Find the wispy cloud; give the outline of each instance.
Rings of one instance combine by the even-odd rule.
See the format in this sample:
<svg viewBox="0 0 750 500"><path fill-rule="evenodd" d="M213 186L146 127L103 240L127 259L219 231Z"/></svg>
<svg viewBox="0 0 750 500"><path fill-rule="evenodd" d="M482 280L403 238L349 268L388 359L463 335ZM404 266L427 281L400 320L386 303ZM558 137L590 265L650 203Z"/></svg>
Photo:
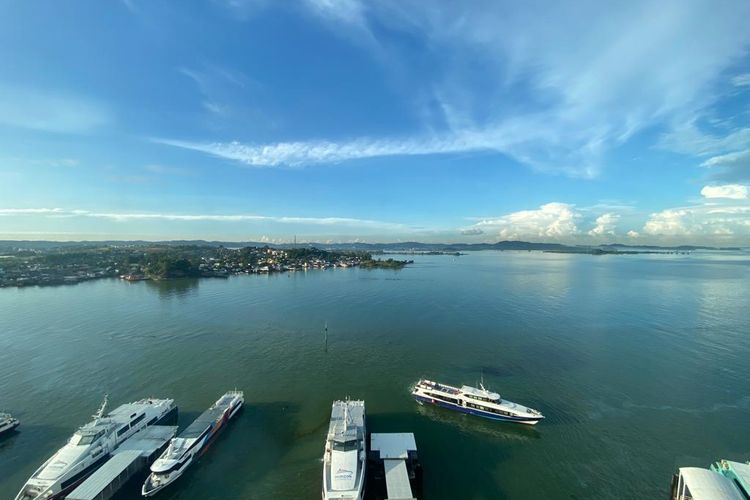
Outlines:
<svg viewBox="0 0 750 500"><path fill-rule="evenodd" d="M750 181L750 149L748 149L711 157L701 165L712 169L711 178L717 180L731 182L737 182ZM747 144L750 145L750 135Z"/></svg>
<svg viewBox="0 0 750 500"><path fill-rule="evenodd" d="M82 133L89 132L109 124L113 119L112 113L106 105L94 100L74 95L31 88L0 85L0 124L42 131L64 133Z"/></svg>
<svg viewBox="0 0 750 500"><path fill-rule="evenodd" d="M164 139L154 139L155 142L187 149L198 151L222 158L233 160L252 166L268 167L285 166L299 166L341 162L351 160L388 156L401 156L439 154L483 150L489 147L483 136L466 133L461 136L415 139L386 139L382 140L362 138L346 142L312 141L308 142L285 142L255 145L236 142L224 143L205 143Z"/></svg>
<svg viewBox="0 0 750 500"><path fill-rule="evenodd" d="M102 212L77 209L47 208L0 208L0 216L27 216L36 215L56 217L83 217L105 219L122 222L129 221L142 221L151 220L193 222L198 221L223 222L270 222L275 223L326 226L342 226L368 228L388 230L400 230L413 229L409 226L404 224L376 220L342 217L308 217L286 216L273 216L253 214L187 214L136 212Z"/></svg>
<svg viewBox="0 0 750 500"><path fill-rule="evenodd" d="M731 83L735 86L740 87L750 86L750 73L740 74L735 76L731 79Z"/></svg>

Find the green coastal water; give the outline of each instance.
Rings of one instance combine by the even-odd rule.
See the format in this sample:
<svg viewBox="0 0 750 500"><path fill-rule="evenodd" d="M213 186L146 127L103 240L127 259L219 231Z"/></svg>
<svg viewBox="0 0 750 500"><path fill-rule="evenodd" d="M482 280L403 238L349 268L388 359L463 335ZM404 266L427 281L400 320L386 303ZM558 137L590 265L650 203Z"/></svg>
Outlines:
<svg viewBox="0 0 750 500"><path fill-rule="evenodd" d="M0 498L12 498L33 470L64 443L77 426L88 421L107 391L113 406L146 396L175 398L180 408L179 424L183 428L228 388L244 389L248 406L197 464L159 499L206 499L319 498L322 450L332 399L348 397L366 399L369 431L414 431L425 472L425 499L666 498L672 471L679 465L706 465L719 458L750 460L750 256L739 254L601 256L482 252L463 256L422 256L402 271L342 269L302 273L158 283L105 280L64 287L0 290L0 410L10 411L23 421L18 433L0 441ZM503 396L541 410L548 418L533 430L414 404L408 386L423 376L455 384L476 382L482 372L486 384ZM322 327L329 324L328 350L324 349ZM132 489L119 498L134 498Z"/></svg>

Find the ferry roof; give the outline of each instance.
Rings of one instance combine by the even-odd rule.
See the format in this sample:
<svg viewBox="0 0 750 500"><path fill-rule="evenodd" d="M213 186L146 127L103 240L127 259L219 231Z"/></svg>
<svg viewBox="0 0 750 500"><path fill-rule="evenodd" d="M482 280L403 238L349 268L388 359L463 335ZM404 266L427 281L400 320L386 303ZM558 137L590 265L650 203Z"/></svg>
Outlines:
<svg viewBox="0 0 750 500"><path fill-rule="evenodd" d="M460 389L465 393L470 394L479 397L483 398L487 398L495 400L500 400L500 395L496 393L487 390L483 390L475 387L465 385Z"/></svg>
<svg viewBox="0 0 750 500"><path fill-rule="evenodd" d="M744 500L744 496L739 492L732 481L719 473L705 469L694 467L679 468L680 473L694 500Z"/></svg>
<svg viewBox="0 0 750 500"><path fill-rule="evenodd" d="M228 397L226 393L210 408L205 411L182 432L178 437L187 439L196 438L201 434L212 424L217 420L230 405L234 397Z"/></svg>
<svg viewBox="0 0 750 500"><path fill-rule="evenodd" d="M130 403L125 403L110 411L108 416L114 417L115 416L124 416L129 417L133 414L143 410L147 407L160 405L173 400L165 399L161 399L149 398Z"/></svg>
<svg viewBox="0 0 750 500"><path fill-rule="evenodd" d="M331 417L329 427L329 434L340 434L347 431L347 426L344 421L345 409L347 407L346 414L348 419L348 423L352 426L356 427L356 432L359 433L364 426L364 401L335 401L332 406ZM354 438L361 438L357 433ZM350 426L350 433L354 431Z"/></svg>
<svg viewBox="0 0 750 500"><path fill-rule="evenodd" d="M728 460L723 460L719 463L730 471L734 473L743 488L750 494L750 465L746 463L737 462Z"/></svg>

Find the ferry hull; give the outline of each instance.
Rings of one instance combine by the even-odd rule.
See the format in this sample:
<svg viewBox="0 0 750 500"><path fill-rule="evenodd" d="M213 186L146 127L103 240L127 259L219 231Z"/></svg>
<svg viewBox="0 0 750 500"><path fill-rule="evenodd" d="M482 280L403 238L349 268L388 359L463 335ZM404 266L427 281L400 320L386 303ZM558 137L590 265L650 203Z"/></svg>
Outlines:
<svg viewBox="0 0 750 500"><path fill-rule="evenodd" d="M414 394L414 397L417 402L422 403L431 404L459 412L470 414L493 420L517 423L528 425L535 425L545 417L532 418L526 417L516 417L500 415L476 409L454 404L440 400Z"/></svg>

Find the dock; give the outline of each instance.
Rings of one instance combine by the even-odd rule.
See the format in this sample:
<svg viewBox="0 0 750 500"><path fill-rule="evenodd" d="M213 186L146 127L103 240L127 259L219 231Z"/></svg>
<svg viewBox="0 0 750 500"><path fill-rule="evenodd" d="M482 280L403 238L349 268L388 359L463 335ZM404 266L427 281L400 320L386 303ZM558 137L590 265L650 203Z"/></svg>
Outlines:
<svg viewBox="0 0 750 500"><path fill-rule="evenodd" d="M158 426L154 425L141 430L128 439L115 450L111 458L66 497L71 500L108 500L132 477L150 466L175 435L177 430L177 426Z"/></svg>
<svg viewBox="0 0 750 500"><path fill-rule="evenodd" d="M367 498L374 500L414 500L422 495L422 469L418 459L415 439L413 433L372 433L370 437L370 450L368 454L368 485Z"/></svg>

